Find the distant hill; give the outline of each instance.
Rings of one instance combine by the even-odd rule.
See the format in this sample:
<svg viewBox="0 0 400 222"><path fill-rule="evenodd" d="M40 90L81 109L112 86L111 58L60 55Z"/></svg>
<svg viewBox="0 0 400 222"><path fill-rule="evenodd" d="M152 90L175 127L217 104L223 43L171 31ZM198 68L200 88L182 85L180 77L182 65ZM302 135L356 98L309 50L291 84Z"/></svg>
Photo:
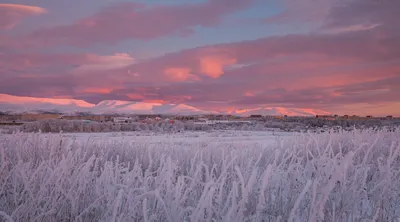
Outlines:
<svg viewBox="0 0 400 222"><path fill-rule="evenodd" d="M4 94L0 94L0 110L3 112L27 112L42 113L46 112L57 113L91 113L95 114L112 113L147 114L178 114L185 115L204 114L215 113L217 112L203 110L184 104L168 104L152 103L128 101L110 100L101 101L97 104L88 103L82 100L68 99L37 98L33 97L21 97Z"/></svg>
<svg viewBox="0 0 400 222"><path fill-rule="evenodd" d="M4 113L9 112L19 113L28 112L32 113L77 114L81 115L88 114L150 114L173 115L190 115L213 114L228 114L226 113L220 113L209 110L202 110L192 106L184 104L168 104L141 102L113 100L106 100L102 101L97 104L92 104L82 100L70 99L39 98L33 97L23 97L4 94L0 94L0 111ZM260 108L237 110L230 113L229 114L240 116L261 115L273 115L303 116L326 115L330 113L321 110L311 109L288 108L278 107L264 107Z"/></svg>
<svg viewBox="0 0 400 222"><path fill-rule="evenodd" d="M233 115L247 116L254 115L262 115L275 116L280 115L295 116L308 116L323 115L327 115L331 113L322 110L312 109L287 108L281 107L262 107L264 108L245 109L241 110L237 110L231 113Z"/></svg>

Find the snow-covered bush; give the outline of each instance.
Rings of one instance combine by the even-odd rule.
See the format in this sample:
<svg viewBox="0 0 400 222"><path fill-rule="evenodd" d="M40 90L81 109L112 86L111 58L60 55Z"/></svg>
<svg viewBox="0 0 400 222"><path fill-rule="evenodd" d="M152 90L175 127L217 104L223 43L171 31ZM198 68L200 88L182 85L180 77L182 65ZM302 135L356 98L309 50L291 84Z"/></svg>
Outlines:
<svg viewBox="0 0 400 222"><path fill-rule="evenodd" d="M132 143L106 138L99 140L76 141L61 134L52 135L20 133L0 136L0 221L13 221L397 221L400 217L400 132L366 131L313 134L297 134L292 137L277 137L274 143L255 142L248 143L220 141L218 137L204 137L200 139L172 140L166 139L162 141L139 140Z"/></svg>
<svg viewBox="0 0 400 222"><path fill-rule="evenodd" d="M19 126L11 125L0 125L0 134L13 134L11 133L19 131L20 127Z"/></svg>
<svg viewBox="0 0 400 222"><path fill-rule="evenodd" d="M256 121L249 123L219 123L211 125L203 124L196 124L192 121L181 121L175 120L172 124L168 121L162 121L142 123L143 122L123 123L118 123L106 122L104 123L91 121L52 119L29 122L22 125L19 129L24 132L36 132L40 131L57 133L61 131L66 132L112 132L143 131L166 132L193 131L228 130L266 131L273 129L278 129L282 131L288 131L303 132L308 130L319 131L325 131L337 127L348 130L359 129L382 129L386 127L393 128L400 127L400 123L395 120L388 120L386 121L377 119L357 120L333 120L335 121L306 117L289 117L285 120L273 119L262 121Z"/></svg>
<svg viewBox="0 0 400 222"><path fill-rule="evenodd" d="M99 122L90 121L72 120L48 119L49 120L42 120L33 122L29 122L22 125L19 129L24 132L50 132L54 133L65 132L113 132L140 131L156 131L161 132L166 131L166 132L183 130L185 127L183 123L179 121L175 121L175 123L171 124L168 122L144 123L137 122L125 124L118 124L110 122L103 123Z"/></svg>

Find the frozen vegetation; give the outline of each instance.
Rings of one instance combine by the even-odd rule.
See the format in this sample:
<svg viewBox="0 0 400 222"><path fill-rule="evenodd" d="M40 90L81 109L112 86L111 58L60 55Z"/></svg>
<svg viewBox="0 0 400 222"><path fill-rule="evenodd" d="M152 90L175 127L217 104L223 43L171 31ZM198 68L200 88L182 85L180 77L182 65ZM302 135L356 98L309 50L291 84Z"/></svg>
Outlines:
<svg viewBox="0 0 400 222"><path fill-rule="evenodd" d="M124 124L109 122L104 122L73 120L49 119L31 122L27 122L20 126L6 126L9 128L0 128L0 132L11 133L17 130L25 132L48 132L59 133L60 131L67 132L125 132L140 131L163 132L194 131L227 130L258 131L277 131L298 132L313 131L317 132L326 131L333 129L338 130L343 129L349 131L356 129L367 129L367 128L392 130L400 127L400 119L376 119L354 120L347 120L343 119L337 120L328 120L306 117L289 117L283 120L275 119L247 121L250 123L231 122L227 121L225 123L208 125L206 124L196 124L196 122L190 120L186 121L175 120L172 125L169 121L141 122L135 122Z"/></svg>
<svg viewBox="0 0 400 222"><path fill-rule="evenodd" d="M350 132L341 131L337 133L274 135L258 132L233 131L229 132L200 132L169 134L133 134L110 133L95 137L85 135L69 134L18 133L0 136L0 221L185 221L398 221L400 213L400 131L355 130Z"/></svg>

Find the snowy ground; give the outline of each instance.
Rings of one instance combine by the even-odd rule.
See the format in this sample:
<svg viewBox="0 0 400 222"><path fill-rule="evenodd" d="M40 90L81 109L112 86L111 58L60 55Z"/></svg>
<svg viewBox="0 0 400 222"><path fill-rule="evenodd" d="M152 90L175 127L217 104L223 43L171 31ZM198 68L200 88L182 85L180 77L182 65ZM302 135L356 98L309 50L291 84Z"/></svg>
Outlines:
<svg viewBox="0 0 400 222"><path fill-rule="evenodd" d="M233 144L238 145L242 144L246 146L256 144L264 146L277 144L279 140L291 137L298 135L298 133L288 132L256 131L217 130L208 132L202 131L191 131L172 133L159 133L142 131L134 132L117 132L95 133L64 133L60 134L50 133L43 133L39 135L44 138L53 138L61 135L64 138L81 143L85 143L88 141L93 141L93 142L106 140L111 141L134 143L157 144L161 143L178 144L187 144L185 145L204 143ZM0 137L9 138L14 136L11 134L0 134ZM27 136L32 136L35 134L23 134Z"/></svg>
<svg viewBox="0 0 400 222"><path fill-rule="evenodd" d="M400 214L400 132L356 131L351 132L304 134L250 131L227 131L160 133L144 132L100 133L36 134L19 133L11 135L0 135L0 221L200 221L398 221Z"/></svg>
<svg viewBox="0 0 400 222"><path fill-rule="evenodd" d="M194 132L189 131L176 133L167 133L141 132L122 132L100 133L67 133L63 134L65 137L77 140L77 141L98 140L107 139L120 141L143 142L154 143L165 142L167 141L171 143L182 142L194 143L205 142L232 143L257 143L266 145L267 144L275 143L277 139L293 136L295 133L282 132L254 131L236 131L230 130L224 131L221 130L217 131L206 132L202 131Z"/></svg>

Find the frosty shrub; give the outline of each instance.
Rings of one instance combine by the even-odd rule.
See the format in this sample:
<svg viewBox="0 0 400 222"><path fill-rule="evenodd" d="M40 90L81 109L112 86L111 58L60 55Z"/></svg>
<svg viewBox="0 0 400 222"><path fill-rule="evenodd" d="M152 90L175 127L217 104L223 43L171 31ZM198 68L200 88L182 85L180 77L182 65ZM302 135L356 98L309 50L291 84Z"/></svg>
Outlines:
<svg viewBox="0 0 400 222"><path fill-rule="evenodd" d="M77 120L69 120L51 119L46 120L42 120L33 122L29 122L22 125L19 129L24 132L50 132L54 133L65 132L115 132L138 131L145 131L170 132L182 130L185 128L184 123L177 121L173 124L171 124L168 122L160 122L148 124L144 123L137 122L126 124L118 124L110 122L103 123L99 122L89 122Z"/></svg>
<svg viewBox="0 0 400 222"><path fill-rule="evenodd" d="M12 134L12 133L17 131L19 130L19 126L7 125L3 126L0 126L0 134Z"/></svg>
<svg viewBox="0 0 400 222"><path fill-rule="evenodd" d="M168 121L162 121L146 123L138 122L119 124L121 123L86 121L77 120L49 119L26 123L19 127L14 129L26 132L51 132L55 133L64 132L118 132L141 131L167 132L190 131L230 130L261 131L280 130L290 132L304 132L310 130L318 131L317 128L323 128L324 131L335 128L339 128L348 130L359 129L372 129L395 128L400 127L400 123L396 122L396 120L384 122L380 120L364 120L360 121L346 120L330 121L321 119L309 118L299 118L290 117L286 121L280 120L257 121L250 123L219 123L212 125L196 124L192 121L181 121L177 120L172 124ZM13 130L9 130L8 132L13 132Z"/></svg>
<svg viewBox="0 0 400 222"><path fill-rule="evenodd" d="M123 141L106 138L99 140L76 141L61 134L20 133L0 136L0 221L190 221L397 221L400 216L400 132L355 131L350 132L311 134L298 134L268 143L254 141L249 143L220 141L218 137L205 137L201 140L196 139L155 141L151 139L147 140Z"/></svg>

